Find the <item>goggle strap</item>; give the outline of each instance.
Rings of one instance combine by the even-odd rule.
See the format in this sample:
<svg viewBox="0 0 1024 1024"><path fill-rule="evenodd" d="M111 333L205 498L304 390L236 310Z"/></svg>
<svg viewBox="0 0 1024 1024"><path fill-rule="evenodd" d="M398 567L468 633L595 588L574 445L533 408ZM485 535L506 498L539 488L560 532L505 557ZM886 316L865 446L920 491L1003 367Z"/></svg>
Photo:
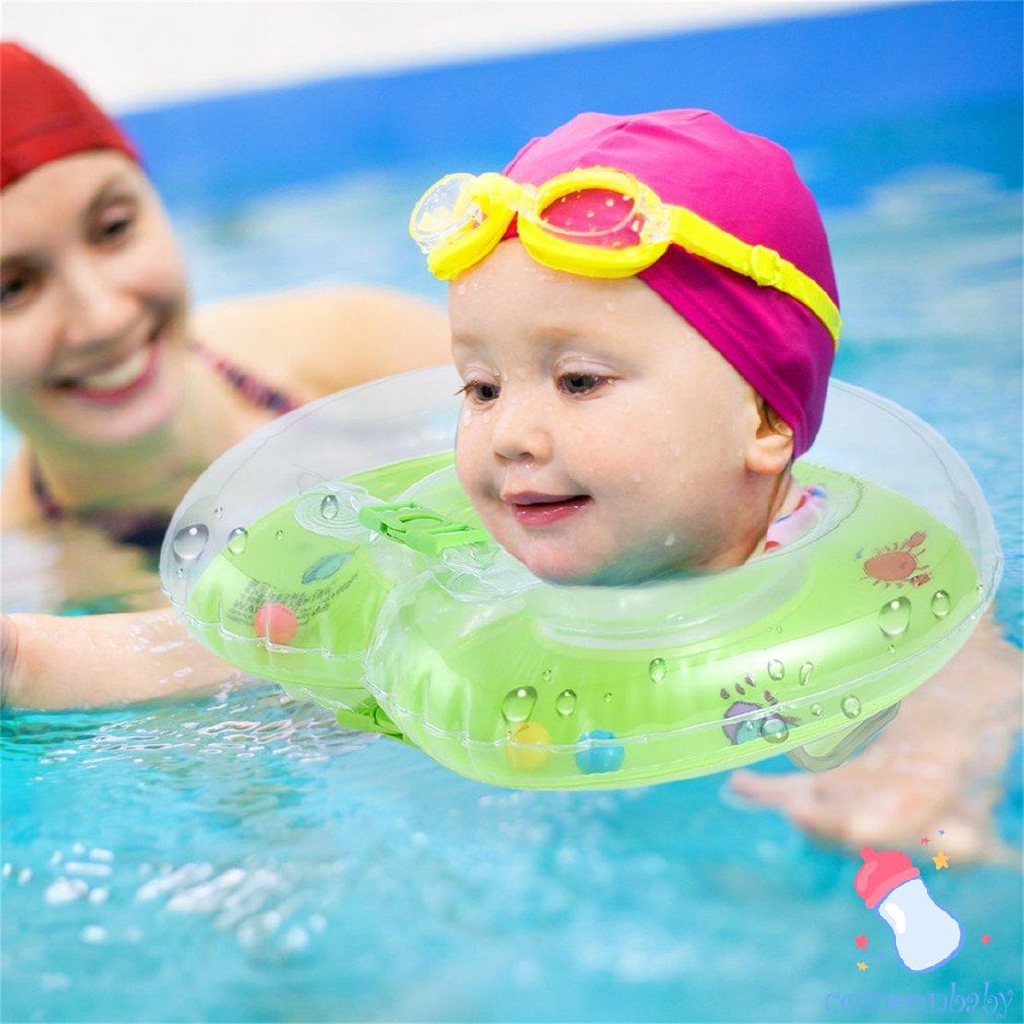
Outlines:
<svg viewBox="0 0 1024 1024"><path fill-rule="evenodd" d="M520 213L519 236L533 257L547 266L588 276L614 278L631 276L653 263L667 247L669 238L650 238L637 245L617 250L570 241L545 230L540 213L546 205L575 191L597 188L620 189L624 198L634 192L642 204L645 216L657 216L660 211L667 211L670 240L695 255L755 281L759 286L776 288L804 305L825 325L837 349L842 320L836 304L820 285L773 249L747 243L686 208L662 203L655 193L631 176L608 167L582 168L558 176L538 188L522 185L492 171L471 179L469 196L456 204L455 214L474 201L483 215L483 221L473 226L459 218L449 237L428 252L428 267L437 278L452 279L478 263L499 243L516 213Z"/></svg>
<svg viewBox="0 0 1024 1024"><path fill-rule="evenodd" d="M800 302L812 311L828 330L837 349L841 323L839 309L821 286L774 250L761 245L750 245L686 208L674 206L670 208L672 241L693 254L754 280L759 286L775 288Z"/></svg>

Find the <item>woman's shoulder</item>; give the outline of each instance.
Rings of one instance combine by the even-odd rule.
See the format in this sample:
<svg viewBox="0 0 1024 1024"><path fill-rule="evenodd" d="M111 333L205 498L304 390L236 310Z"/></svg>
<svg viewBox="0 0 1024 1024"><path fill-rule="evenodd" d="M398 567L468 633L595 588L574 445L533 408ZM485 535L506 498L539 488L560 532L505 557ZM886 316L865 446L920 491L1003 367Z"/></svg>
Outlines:
<svg viewBox="0 0 1024 1024"><path fill-rule="evenodd" d="M447 319L441 309L419 298L386 289L363 287L314 288L233 298L201 308L196 315L196 331L205 344L225 358L306 400L367 379L446 360L448 347Z"/></svg>

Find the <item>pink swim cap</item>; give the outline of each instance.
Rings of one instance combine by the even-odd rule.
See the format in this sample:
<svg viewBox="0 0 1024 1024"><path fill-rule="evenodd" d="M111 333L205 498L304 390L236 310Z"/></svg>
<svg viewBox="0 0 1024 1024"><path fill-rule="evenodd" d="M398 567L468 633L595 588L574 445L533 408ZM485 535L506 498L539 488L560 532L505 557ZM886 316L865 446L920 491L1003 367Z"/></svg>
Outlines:
<svg viewBox="0 0 1024 1024"><path fill-rule="evenodd" d="M828 242L815 201L799 177L787 152L772 141L736 129L711 112L683 109L625 117L585 112L546 136L529 141L503 172L517 182L539 185L557 175L578 168L604 166L631 173L667 203L684 206L751 245L759 244L775 250L814 280L839 304ZM709 341L792 428L795 458L809 449L821 424L835 344L827 328L808 307L786 294L671 245L658 261L637 275Z"/></svg>

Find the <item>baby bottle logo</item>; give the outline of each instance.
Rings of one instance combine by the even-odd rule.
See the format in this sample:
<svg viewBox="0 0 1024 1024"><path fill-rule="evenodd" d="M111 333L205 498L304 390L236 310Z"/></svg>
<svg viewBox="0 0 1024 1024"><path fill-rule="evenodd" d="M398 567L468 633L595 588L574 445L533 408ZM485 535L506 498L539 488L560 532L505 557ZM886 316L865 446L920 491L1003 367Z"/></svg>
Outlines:
<svg viewBox="0 0 1024 1024"><path fill-rule="evenodd" d="M860 851L864 862L854 879L854 887L869 909L876 909L893 931L897 954L908 969L919 972L932 970L956 956L963 943L963 933L959 923L933 901L916 868L906 854L896 850L877 852L868 846Z"/></svg>

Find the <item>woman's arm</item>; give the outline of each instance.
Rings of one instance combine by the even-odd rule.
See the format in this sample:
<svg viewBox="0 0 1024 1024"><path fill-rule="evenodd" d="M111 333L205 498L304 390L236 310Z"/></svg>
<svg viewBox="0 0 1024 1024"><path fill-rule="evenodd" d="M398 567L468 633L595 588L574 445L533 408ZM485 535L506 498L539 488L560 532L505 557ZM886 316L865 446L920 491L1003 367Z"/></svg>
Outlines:
<svg viewBox="0 0 1024 1024"><path fill-rule="evenodd" d="M209 689L243 675L191 639L171 608L153 611L67 618L32 614L2 615L1 693L3 706L54 709L121 704Z"/></svg>
<svg viewBox="0 0 1024 1024"><path fill-rule="evenodd" d="M373 379L450 361L450 334L447 316L441 307L398 291L366 287L340 287L289 291L229 300L199 310L196 319L197 335L218 352L306 402Z"/></svg>

